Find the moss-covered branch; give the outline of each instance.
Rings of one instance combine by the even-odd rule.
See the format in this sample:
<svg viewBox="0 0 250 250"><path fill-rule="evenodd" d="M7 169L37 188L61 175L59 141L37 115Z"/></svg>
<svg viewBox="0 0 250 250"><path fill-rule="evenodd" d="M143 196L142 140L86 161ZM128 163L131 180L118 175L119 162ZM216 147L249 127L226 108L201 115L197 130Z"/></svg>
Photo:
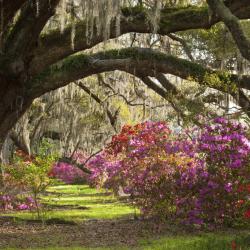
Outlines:
<svg viewBox="0 0 250 250"><path fill-rule="evenodd" d="M53 90L63 86L70 82L96 74L104 72L118 70L130 73L140 78L151 76L153 77L160 73L171 74L182 78L188 80L196 81L200 84L228 93L235 96L239 88L243 88L250 89L250 84L246 84L246 78L250 79L249 75L239 79L236 75L232 75L221 71L215 71L205 68L198 64L149 49L139 48L125 48L127 49L115 50L111 50L104 52L91 55L81 54L72 56L48 68L41 74L28 83L26 87L28 89L29 95L37 97L51 90Z"/></svg>
<svg viewBox="0 0 250 250"><path fill-rule="evenodd" d="M59 30L52 31L52 33L41 36L40 41L40 47L35 52L35 57L32 63L31 73L35 74L41 71L47 66L52 64L74 53L74 52L84 50L90 48L104 40L103 35L97 34L99 32L94 32L93 36L89 42L85 36L86 32L86 22L79 22L76 26L76 33L74 46L75 50L73 51L70 44L71 34L71 27L66 28L63 35ZM179 31L183 31L191 29L205 29L209 28L214 24L218 22L219 18L214 15L210 18L209 12L207 7L188 6L190 7L166 8L162 10L159 26L157 33L164 35ZM121 34L132 32L145 33L150 33L153 29L148 20L146 9L135 7L137 8L126 8L122 10L123 15L121 19ZM240 1L234 0L227 1L230 9L238 18L243 19L250 18L250 6L249 1L245 0ZM114 38L117 37L115 22L111 26L110 30L111 30L110 38Z"/></svg>

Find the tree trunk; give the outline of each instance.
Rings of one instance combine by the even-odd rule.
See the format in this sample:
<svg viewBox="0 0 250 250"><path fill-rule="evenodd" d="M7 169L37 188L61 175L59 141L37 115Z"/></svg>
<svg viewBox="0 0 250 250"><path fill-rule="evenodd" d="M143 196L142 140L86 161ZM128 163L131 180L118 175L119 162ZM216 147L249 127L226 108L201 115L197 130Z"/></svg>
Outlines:
<svg viewBox="0 0 250 250"><path fill-rule="evenodd" d="M0 92L0 151L1 151L5 140L9 132L17 122L32 103L31 99L25 97L25 92L22 84L18 80L12 79L8 79L0 76L1 87Z"/></svg>

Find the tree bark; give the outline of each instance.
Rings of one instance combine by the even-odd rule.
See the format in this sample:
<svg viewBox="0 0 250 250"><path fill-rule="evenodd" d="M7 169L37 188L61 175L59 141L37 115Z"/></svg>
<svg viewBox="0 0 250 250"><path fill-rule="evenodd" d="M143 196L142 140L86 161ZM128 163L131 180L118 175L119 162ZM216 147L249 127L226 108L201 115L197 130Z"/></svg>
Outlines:
<svg viewBox="0 0 250 250"><path fill-rule="evenodd" d="M213 12L217 14L220 19L221 20L222 20L230 31L232 35L234 40L238 47L243 57L249 61L250 63L250 41L244 33L239 20L232 12L229 8L225 6L224 2L221 0L207 0L207 1Z"/></svg>
<svg viewBox="0 0 250 250"><path fill-rule="evenodd" d="M1 77L0 82L1 80L0 99L0 121L1 119L0 128L0 151L2 147L5 139L8 133L13 127L20 118L29 107L34 99L25 97L25 95L23 87L19 82L12 79L8 79Z"/></svg>
<svg viewBox="0 0 250 250"><path fill-rule="evenodd" d="M40 32L54 12L60 0L47 0L41 1L40 12L37 17L31 4L35 2L34 0L27 1L17 0L2 0L1 11L5 9L3 21L4 29L1 29L1 35L4 42L0 56L0 81L1 85L0 94L0 148L8 132L14 125L31 104L34 99L49 91L56 89L76 80L95 74L107 71L121 70L145 79L149 76L154 76L158 73L169 73L185 79L191 78L201 84L223 91L229 91L234 97L237 93L231 90L228 81L220 72L205 68L192 62L146 49L133 48L109 51L92 55L75 55L68 57L76 52L92 47L98 43L103 42L103 36L94 35L89 44L83 36L87 23L81 22L76 25L75 50L71 48L70 43L71 31L69 26L62 35L58 29L45 35ZM235 19L230 24L222 14L218 16L214 13L211 18L207 7L188 6L184 8L166 8L162 10L160 23L157 33L162 35L190 29L205 29L222 20L234 27ZM148 21L146 10L141 7L122 9L121 34L132 32L145 33L152 33L152 28ZM226 0L225 5L232 15L240 19L246 19L250 17L250 7L249 0ZM250 89L249 76L244 76L240 78L236 75L230 75L230 79L237 88ZM239 91L240 104L249 115L250 111L249 99L243 92ZM22 10L20 15L8 32L3 32L18 10ZM209 74L216 74L219 84L211 83L208 78ZM111 26L111 38L117 37L117 32L112 32L115 22ZM165 95L166 91L162 88L156 90ZM241 48L240 40L237 45ZM232 35L235 29L231 29ZM63 58L67 58L59 63Z"/></svg>
<svg viewBox="0 0 250 250"><path fill-rule="evenodd" d="M98 35L95 31L92 38L90 41L82 35L86 33L86 22L78 22L76 25L76 35L74 41L74 50L72 50L71 43L71 26L67 27L62 35L59 29L45 35L40 36L38 48L34 52L34 58L31 65L30 74L34 75L44 70L48 66L76 52L88 49L104 41L103 35ZM156 34L165 35L181 31L185 31L191 29L209 29L213 25L219 22L220 20L216 15L210 16L209 11L207 7L202 7L188 6L190 7L176 8L166 8L162 10L159 28ZM120 28L121 30L120 35L131 32L144 33L152 33L152 27L149 25L146 10L142 8L134 7L136 8L126 8L122 10L122 14ZM228 7L234 15L241 19L245 19L250 18L250 6L248 0L234 1L231 0L227 2ZM110 29L110 38L116 38L118 35L115 27L117 23L113 22Z"/></svg>

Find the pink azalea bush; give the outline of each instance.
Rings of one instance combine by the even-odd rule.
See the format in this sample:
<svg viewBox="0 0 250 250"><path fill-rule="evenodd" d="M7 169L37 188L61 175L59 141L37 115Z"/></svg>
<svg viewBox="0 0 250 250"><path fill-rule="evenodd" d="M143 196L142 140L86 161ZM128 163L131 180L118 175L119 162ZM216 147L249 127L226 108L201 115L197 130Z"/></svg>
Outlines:
<svg viewBox="0 0 250 250"><path fill-rule="evenodd" d="M19 195L1 195L0 198L0 210L5 210L3 211L12 210L31 210L36 209L36 207L34 199L30 196L19 197L21 196Z"/></svg>
<svg viewBox="0 0 250 250"><path fill-rule="evenodd" d="M58 179L62 181L67 184L71 184L84 183L87 181L88 176L81 169L74 165L66 162L58 162L53 165L52 169L49 174L50 176ZM87 156L84 152L80 151L76 151L73 155L72 157L72 161L73 161L77 164L84 164L87 158Z"/></svg>
<svg viewBox="0 0 250 250"><path fill-rule="evenodd" d="M206 183L201 187L197 198L199 202L202 213L205 214L207 219L214 222L221 223L225 222L229 223L234 220L241 217L244 211L249 205L248 194L247 190L240 193L238 191L241 186L245 186L249 184L250 176L250 142L247 137L246 128L239 123L229 121L223 118L216 118L212 124L204 126L198 139L198 152L206 164L208 174ZM244 206L239 206L239 200L244 200Z"/></svg>
<svg viewBox="0 0 250 250"><path fill-rule="evenodd" d="M68 163L62 162L58 162L56 163L55 163L52 169L49 174L50 177L53 177L58 179L62 181L67 184L84 183L86 182L87 177L85 173L80 169L79 168Z"/></svg>
<svg viewBox="0 0 250 250"><path fill-rule="evenodd" d="M242 218L249 208L248 192L238 192L239 188L248 185L250 169L249 164L250 144L247 138L246 129L238 123L228 121L223 118L217 118L210 124L205 125L190 137L183 133L176 135L172 133L165 122L147 122L133 126L124 126L120 134L113 137L112 141L102 152L89 162L92 173L90 180L92 184L106 187L111 189L117 193L121 187L141 209L145 215L154 215L166 218L180 218L184 223L201 224L208 223L221 224L230 223L238 218ZM238 202L243 201L244 205Z"/></svg>

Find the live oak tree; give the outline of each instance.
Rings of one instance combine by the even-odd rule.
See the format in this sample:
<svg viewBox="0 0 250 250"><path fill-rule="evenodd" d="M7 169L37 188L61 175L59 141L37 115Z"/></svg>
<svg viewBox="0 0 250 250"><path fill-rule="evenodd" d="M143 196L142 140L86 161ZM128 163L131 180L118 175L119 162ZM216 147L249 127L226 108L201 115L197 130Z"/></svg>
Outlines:
<svg viewBox="0 0 250 250"><path fill-rule="evenodd" d="M228 94L237 99L237 103L248 116L250 115L250 102L247 92L250 88L250 75L239 74L213 67L208 67L195 59L185 42L176 32L197 32L202 29L209 29L218 23L222 21L230 32L235 43L242 57L249 61L250 42L241 22L250 18L250 4L249 0L203 1L136 1L108 0L104 1L70 0L0 0L1 21L0 28L0 85L0 134L1 146L9 132L32 103L34 99L46 93L83 78L96 74L118 70L131 74L142 80L147 86L164 98L168 97L169 92L174 95L179 95L178 90L162 74L170 74L186 80L194 81L201 85L215 89ZM89 49L102 42L106 42L110 39L116 38L127 33L139 34L143 33L162 36L167 36L180 42L187 53L187 59L180 58L151 48L126 47L121 49L99 50L95 53L89 53ZM158 82L152 81L152 77L156 78Z"/></svg>
<svg viewBox="0 0 250 250"><path fill-rule="evenodd" d="M6 154L7 148L11 149L15 146L28 154L36 155L37 150L44 139L50 141L55 146L53 150L59 151L60 155L64 158L72 155L74 151L83 150L90 155L102 148L114 133L116 133L124 123L135 123L147 119L167 119L167 115L171 115L171 106L165 101L151 90L145 89L141 81L130 75L119 72L114 73L107 73L104 75L99 75L75 82L57 90L48 93L36 99L11 131L5 142ZM115 88L120 85L124 88Z"/></svg>

